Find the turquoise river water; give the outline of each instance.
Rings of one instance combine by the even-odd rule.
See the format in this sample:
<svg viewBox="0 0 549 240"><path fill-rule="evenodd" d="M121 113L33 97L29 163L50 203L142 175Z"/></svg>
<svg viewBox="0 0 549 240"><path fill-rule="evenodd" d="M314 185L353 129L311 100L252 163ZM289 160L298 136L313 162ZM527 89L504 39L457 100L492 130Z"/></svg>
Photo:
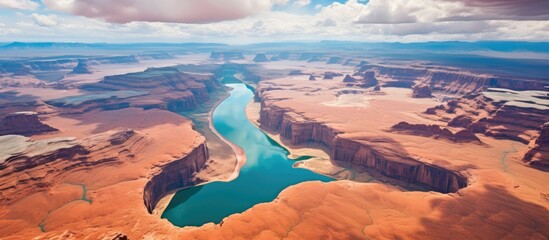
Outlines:
<svg viewBox="0 0 549 240"><path fill-rule="evenodd" d="M292 167L295 160L287 158L288 151L276 143L247 119L245 111L247 105L254 95L244 84L239 83L226 85L232 88L230 95L213 111L213 127L228 140L242 148L245 152L247 159L245 165L241 168L239 176L231 182L212 182L204 185L188 188L177 192L161 216L177 226L200 226L209 222L219 223L226 217L235 213L240 213L259 203L269 202L275 199L282 190L292 185L307 181L331 181L332 179L305 169Z"/></svg>

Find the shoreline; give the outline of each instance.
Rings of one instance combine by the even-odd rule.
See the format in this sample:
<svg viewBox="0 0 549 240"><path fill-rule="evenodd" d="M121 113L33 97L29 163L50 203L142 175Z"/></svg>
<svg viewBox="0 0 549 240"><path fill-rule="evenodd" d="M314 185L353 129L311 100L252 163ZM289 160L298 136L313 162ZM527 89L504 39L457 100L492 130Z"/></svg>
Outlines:
<svg viewBox="0 0 549 240"><path fill-rule="evenodd" d="M236 163L234 168L231 174L228 178L221 180L218 179L209 181L202 182L196 185L190 186L175 190L167 194L159 200L154 209L152 214L157 216L162 219L161 217L163 213L177 192L185 189L219 181L222 182L228 182L233 180L237 178L243 165L246 163L246 156L243 150L238 146L228 140L219 133L215 128L212 123L213 119L213 113L221 103L229 97L230 97L230 92L227 92L226 96L225 96L215 103L213 107L209 112L208 116L208 126L212 132L232 149L234 154L236 158ZM205 140L207 145L207 138L206 140Z"/></svg>
<svg viewBox="0 0 549 240"><path fill-rule="evenodd" d="M232 149L235 155L236 159L236 165L233 171L230 176L226 179L220 181L224 182L228 182L233 180L237 178L242 167L246 162L246 156L244 150L238 146L227 139L218 132L213 125L213 113L221 103L225 101L230 95L230 91L228 94L215 104L209 114L209 127L211 131L215 134ZM208 182L214 182L213 180Z"/></svg>
<svg viewBox="0 0 549 240"><path fill-rule="evenodd" d="M292 158L296 158L300 156L312 156L326 158L330 158L328 153L326 153L325 149L318 148L306 147L291 146L283 141L279 133L275 133L274 131L268 130L260 127L259 121L260 115L259 117L260 111L260 103L253 100L255 99L251 99L249 103L247 104L246 109L246 114L249 121L255 125L259 129L279 144L288 150L289 152L288 156Z"/></svg>
<svg viewBox="0 0 549 240"><path fill-rule="evenodd" d="M319 174L334 178L334 180L358 180L357 178L371 179L370 175L361 176L357 176L356 173L350 171L346 168L334 165L326 147L317 143L310 143L306 145L301 145L297 146L288 144L281 138L280 134L268 129L261 128L259 123L260 103L256 102L252 98L246 107L246 113L248 120L254 124L260 130L280 145L288 150L289 154L287 155L290 160L303 156L311 156L311 159L295 161L292 167L299 168L304 168Z"/></svg>

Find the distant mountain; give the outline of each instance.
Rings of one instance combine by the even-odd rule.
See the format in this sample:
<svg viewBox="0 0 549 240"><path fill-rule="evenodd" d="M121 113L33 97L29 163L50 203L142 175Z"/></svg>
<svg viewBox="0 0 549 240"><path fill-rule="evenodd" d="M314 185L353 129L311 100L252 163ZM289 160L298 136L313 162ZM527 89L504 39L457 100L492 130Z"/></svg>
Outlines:
<svg viewBox="0 0 549 240"><path fill-rule="evenodd" d="M318 44L324 47L339 47L350 48L359 46L364 48L377 49L384 49L388 50L393 49L414 50L435 51L490 51L509 52L520 51L543 52L549 52L549 42L537 42L515 41L483 41L471 42L453 41L431 42L403 43L398 42L376 43L357 42L339 41L322 41Z"/></svg>
<svg viewBox="0 0 549 240"><path fill-rule="evenodd" d="M81 43L59 42L12 42L4 45L0 45L0 49L12 50L13 49L56 49L79 48L95 48L108 49L131 48L154 48L173 47L196 48L205 48L222 47L227 46L226 44L214 43L128 43L120 44L98 43Z"/></svg>
<svg viewBox="0 0 549 240"><path fill-rule="evenodd" d="M349 50L353 51L357 49L367 50L396 51L407 50L437 52L454 51L459 52L482 51L515 52L515 51L544 52L549 52L549 42L536 42L514 41L483 41L471 42L453 41L431 42L404 43L398 42L368 42L346 41L322 41L318 42L272 42L252 44L247 46L262 49L274 50L279 48L290 49L320 49L324 50L328 49Z"/></svg>
<svg viewBox="0 0 549 240"><path fill-rule="evenodd" d="M30 42L32 43L24 42L13 42L8 44L0 46L0 48L5 49L38 49L61 48L88 48L92 47L95 48L107 45L105 44L98 44L76 43L70 43L48 42Z"/></svg>

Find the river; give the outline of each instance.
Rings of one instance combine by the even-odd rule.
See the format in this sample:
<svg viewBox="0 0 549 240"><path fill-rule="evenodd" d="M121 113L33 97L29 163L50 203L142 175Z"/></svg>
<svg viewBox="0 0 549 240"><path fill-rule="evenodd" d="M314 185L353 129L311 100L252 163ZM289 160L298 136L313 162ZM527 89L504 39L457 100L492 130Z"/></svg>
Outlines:
<svg viewBox="0 0 549 240"><path fill-rule="evenodd" d="M235 213L240 213L259 203L269 202L275 199L281 191L292 185L307 181L321 181L326 182L334 179L304 169L292 167L296 160L287 159L288 151L276 143L246 118L246 107L254 95L243 83L225 84L231 88L230 96L220 103L213 113L212 118L214 128L228 140L242 148L245 152L247 161L241 169L238 177L231 182L214 182L182 190L176 193L161 216L177 226L199 226L210 222L219 223L226 217Z"/></svg>

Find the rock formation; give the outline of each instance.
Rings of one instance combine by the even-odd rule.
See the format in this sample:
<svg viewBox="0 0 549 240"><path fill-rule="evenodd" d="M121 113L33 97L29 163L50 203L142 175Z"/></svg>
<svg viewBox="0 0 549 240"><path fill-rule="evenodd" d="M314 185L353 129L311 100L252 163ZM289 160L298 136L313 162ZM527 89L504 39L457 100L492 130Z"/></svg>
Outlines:
<svg viewBox="0 0 549 240"><path fill-rule="evenodd" d="M362 139L355 139L355 140L340 138L336 138L333 154L333 159L352 163L366 167L385 176L410 183L418 183L427 185L440 192L446 193L451 192L455 192L462 188L467 186L467 179L460 174L434 165L429 165L413 159L395 150L399 148L389 140L384 138Z"/></svg>
<svg viewBox="0 0 549 240"><path fill-rule="evenodd" d="M424 86L414 86L413 89L412 97L417 98L428 98L432 97L430 87L428 86L422 85Z"/></svg>
<svg viewBox="0 0 549 240"><path fill-rule="evenodd" d="M367 88L375 86L379 84L379 81L376 79L374 71L366 71L363 75L363 77L361 81L360 87Z"/></svg>
<svg viewBox="0 0 549 240"><path fill-rule="evenodd" d="M182 158L165 165L161 169L157 174L154 174L146 185L144 190L143 197L145 205L150 214L154 210L159 200L167 194L186 187L197 184L194 178L194 174L204 167L206 162L208 159L208 151L205 143L203 143L195 148L188 154Z"/></svg>
<svg viewBox="0 0 549 240"><path fill-rule="evenodd" d="M366 71L376 71L381 76L394 80L386 83L387 86L412 86L415 81L420 80L432 87L433 90L456 94L478 93L488 87L505 88L515 90L544 90L545 83L541 80L533 79L509 78L477 73L445 69L430 68L426 68L415 66L404 67L398 66L375 64L369 64L365 63L360 65L358 73L362 73Z"/></svg>
<svg viewBox="0 0 549 240"><path fill-rule="evenodd" d="M108 76L98 83L85 85L82 88L92 91L126 91L130 90L137 91L146 91L150 94L137 98L133 98L127 105L147 109L155 108L166 109L172 111L183 111L195 109L198 103L209 99L209 92L213 91L219 84L216 80L213 75L195 74L181 72L174 67L168 67L164 68L151 68L143 72L131 73L122 75ZM118 101L108 101L114 106L121 103Z"/></svg>
<svg viewBox="0 0 549 240"><path fill-rule="evenodd" d="M266 55L262 53L259 53L258 55L257 53L253 60L253 62L267 62L269 61Z"/></svg>
<svg viewBox="0 0 549 240"><path fill-rule="evenodd" d="M78 63L78 65L72 70L71 74L88 74L92 73L92 72L89 67L85 61L86 60L79 60Z"/></svg>
<svg viewBox="0 0 549 240"><path fill-rule="evenodd" d="M483 134L487 136L499 139L507 139L523 143L528 144L532 138L536 137L535 131L542 125L549 120L549 110L544 108L543 106L537 107L532 103L530 105L514 104L507 104L508 101L496 101L482 94L469 94L457 100L448 101L445 105L441 105L427 109L425 113L438 116L440 120L447 121L449 127L459 127L468 129L473 132Z"/></svg>
<svg viewBox="0 0 549 240"><path fill-rule="evenodd" d="M3 180L0 184L1 204L8 204L32 193L41 191L49 186L56 176L75 168L83 168L92 166L116 164L131 158L145 141L144 137L129 129L110 131L88 137L79 141L73 138L56 138L36 141L22 136L9 135L0 137L2 158L0 158L0 174ZM5 181L10 178L16 181Z"/></svg>
<svg viewBox="0 0 549 240"><path fill-rule="evenodd" d="M4 116L0 122L0 135L6 135L11 134L28 136L38 134L49 132L57 131L58 130L48 125L43 123L39 120L37 112L17 112Z"/></svg>
<svg viewBox="0 0 549 240"><path fill-rule="evenodd" d="M330 80L328 79L333 79L335 77L344 76L340 73L330 72L325 72L324 75L323 79Z"/></svg>
<svg viewBox="0 0 549 240"><path fill-rule="evenodd" d="M461 130L455 133L446 128L442 128L437 125L415 124L410 124L403 121L393 126L392 129L396 131L416 135L428 137L441 138L453 141L454 142L476 142L481 143L480 139L473 134L470 130Z"/></svg>
<svg viewBox="0 0 549 240"><path fill-rule="evenodd" d="M528 150L523 159L524 161L529 163L532 166L541 168L549 171L549 122L546 122L542 127L538 136L534 143L534 146L529 150Z"/></svg>
<svg viewBox="0 0 549 240"><path fill-rule="evenodd" d="M311 74L310 76L309 74L309 80L311 81L315 81L316 80L315 76Z"/></svg>
<svg viewBox="0 0 549 240"><path fill-rule="evenodd" d="M357 81L356 79L347 74L344 78L343 81L343 82L348 83L353 83Z"/></svg>
<svg viewBox="0 0 549 240"><path fill-rule="evenodd" d="M290 140L295 145L308 142L316 142L325 145L331 152L332 159L339 161L348 162L366 167L373 172L392 178L411 183L418 183L427 185L441 192L454 192L467 185L467 179L460 174L440 167L428 165L419 161L412 159L405 154L399 151L392 142L385 139L348 139L339 137L339 132L323 124L305 119L296 114L284 109L266 105L262 102L260 114L260 120L261 126L278 131L282 137ZM461 138L463 134L456 134Z"/></svg>
<svg viewBox="0 0 549 240"><path fill-rule="evenodd" d="M473 120L472 118L466 115L461 115L457 116L449 121L447 125L450 127L456 127L467 128L471 123L472 125Z"/></svg>

